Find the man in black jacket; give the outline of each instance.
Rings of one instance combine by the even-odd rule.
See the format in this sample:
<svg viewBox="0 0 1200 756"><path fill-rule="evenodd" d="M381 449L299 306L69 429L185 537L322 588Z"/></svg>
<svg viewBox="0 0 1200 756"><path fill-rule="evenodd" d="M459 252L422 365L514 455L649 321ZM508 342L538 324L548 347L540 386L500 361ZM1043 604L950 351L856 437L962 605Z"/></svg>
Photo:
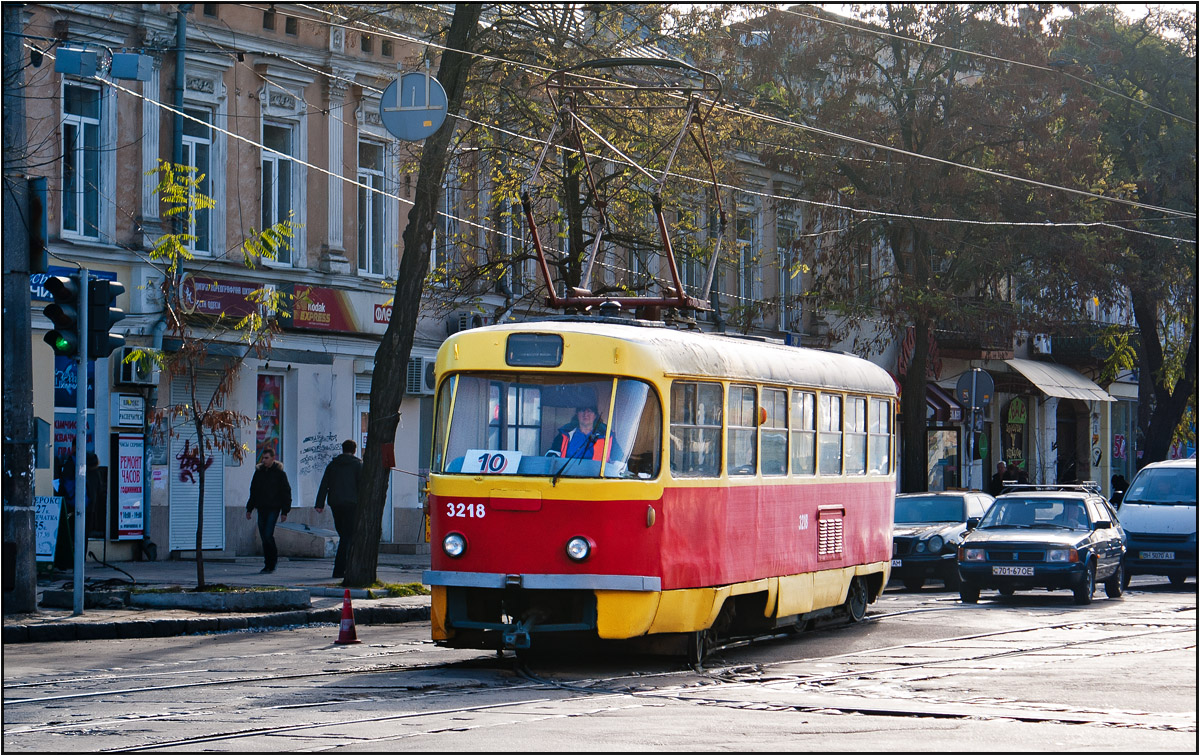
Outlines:
<svg viewBox="0 0 1200 756"><path fill-rule="evenodd" d="M316 511L323 512L327 497L331 507L336 531L339 535L339 542L334 564L333 577L340 578L344 576L346 556L358 519L358 486L363 462L355 456L356 444L353 440L345 440L342 445L342 454L336 457L327 465L317 493Z"/></svg>
<svg viewBox="0 0 1200 756"><path fill-rule="evenodd" d="M262 452L260 464L256 468L250 487L250 492L246 510L246 519L251 519L253 510L258 509L258 529L262 539L265 563L262 573L273 573L276 567L278 552L274 536L274 532L277 521L286 521L291 507L292 494L289 482L281 463L276 460L274 450L268 447Z"/></svg>

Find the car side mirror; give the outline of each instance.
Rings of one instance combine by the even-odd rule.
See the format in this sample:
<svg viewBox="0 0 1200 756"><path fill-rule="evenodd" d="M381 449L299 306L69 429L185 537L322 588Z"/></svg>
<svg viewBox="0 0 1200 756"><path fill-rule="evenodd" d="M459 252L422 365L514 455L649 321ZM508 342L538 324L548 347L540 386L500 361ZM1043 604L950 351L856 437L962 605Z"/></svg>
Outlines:
<svg viewBox="0 0 1200 756"><path fill-rule="evenodd" d="M978 527L978 526L982 518L976 517L969 517L966 521L966 526L968 530L972 530Z"/></svg>
<svg viewBox="0 0 1200 756"><path fill-rule="evenodd" d="M1095 529L1108 529L1113 527L1113 523L1108 520L1097 520L1094 525Z"/></svg>

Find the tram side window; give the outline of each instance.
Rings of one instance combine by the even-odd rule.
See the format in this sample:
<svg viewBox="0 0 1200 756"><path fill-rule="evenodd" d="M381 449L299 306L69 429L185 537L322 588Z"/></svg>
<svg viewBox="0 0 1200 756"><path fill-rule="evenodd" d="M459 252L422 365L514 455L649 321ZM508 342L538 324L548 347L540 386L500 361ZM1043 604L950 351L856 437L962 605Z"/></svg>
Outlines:
<svg viewBox="0 0 1200 756"><path fill-rule="evenodd" d="M819 470L822 475L840 475L842 471L842 397L829 394L820 394L819 401L818 432L819 458Z"/></svg>
<svg viewBox="0 0 1200 756"><path fill-rule="evenodd" d="M754 475L757 467L757 412L756 389L752 386L732 385L730 389L728 403L728 437L727 470L729 475Z"/></svg>
<svg viewBox="0 0 1200 756"><path fill-rule="evenodd" d="M788 453L787 392L783 390L764 389L762 405L766 412L766 419L762 426L761 435L761 473L766 476L780 476L786 474Z"/></svg>
<svg viewBox="0 0 1200 756"><path fill-rule="evenodd" d="M703 382L677 381L671 387L671 450L670 469L674 476L715 477L720 475L722 407L722 388L720 384Z"/></svg>
<svg viewBox="0 0 1200 756"><path fill-rule="evenodd" d="M844 421L845 442L844 461L844 472L848 475L862 475L866 473L867 451L867 406L866 399L861 397L849 397L846 402L846 409Z"/></svg>
<svg viewBox="0 0 1200 756"><path fill-rule="evenodd" d="M792 391L791 425L792 429L791 435L792 443L791 457L793 475L810 475L815 474L816 455L815 450L816 434L815 393L801 391Z"/></svg>
<svg viewBox="0 0 1200 756"><path fill-rule="evenodd" d="M871 410L869 428L869 474L886 474L890 472L890 457L891 423L892 419L890 402L882 399L871 399Z"/></svg>

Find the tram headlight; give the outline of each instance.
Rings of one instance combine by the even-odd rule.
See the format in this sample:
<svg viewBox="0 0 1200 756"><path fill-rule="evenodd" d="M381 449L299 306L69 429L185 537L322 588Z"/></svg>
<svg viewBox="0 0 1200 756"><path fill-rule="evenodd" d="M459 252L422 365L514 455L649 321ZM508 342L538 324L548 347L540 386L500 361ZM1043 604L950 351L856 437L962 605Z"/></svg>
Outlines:
<svg viewBox="0 0 1200 756"><path fill-rule="evenodd" d="M590 555L593 545L588 538L577 536L570 539L566 545L566 551L567 555L572 561L579 562L585 561Z"/></svg>
<svg viewBox="0 0 1200 756"><path fill-rule="evenodd" d="M449 533L443 540L443 550L449 557L454 558L461 557L465 552L467 546L465 537L458 533Z"/></svg>
<svg viewBox="0 0 1200 756"><path fill-rule="evenodd" d="M927 542L927 548L930 553L936 553L940 552L944 544L943 538L937 535L933 535Z"/></svg>

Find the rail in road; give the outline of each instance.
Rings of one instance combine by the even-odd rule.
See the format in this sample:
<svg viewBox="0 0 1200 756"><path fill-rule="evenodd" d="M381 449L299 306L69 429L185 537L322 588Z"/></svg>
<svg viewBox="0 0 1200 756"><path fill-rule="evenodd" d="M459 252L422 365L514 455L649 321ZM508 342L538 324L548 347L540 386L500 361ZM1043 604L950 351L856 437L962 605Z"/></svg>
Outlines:
<svg viewBox="0 0 1200 756"><path fill-rule="evenodd" d="M653 707L690 706L828 714L1080 724L1195 734L1196 713L1126 709L1117 695L1108 706L1073 707L980 691L972 697L946 693L969 675L1010 673L1037 674L1056 663L1156 652L1196 650L1195 602L1189 602L1159 603L1147 613L1130 602L1112 602L1109 611L1072 612L1033 606L1038 611L1006 612L1004 627L983 632L943 633L903 643L888 643L889 633L862 635L866 642L850 651L805 657L811 646L803 640L718 651L702 672L661 662L633 672L604 665L598 676L590 666L566 675L554 667L524 665L510 657L478 656L429 664L430 644L416 640L324 663L324 669L295 671L293 652L215 656L209 665L163 663L142 670L109 669L42 679L4 680L5 750L44 750L46 736L105 731L118 726L136 734L108 750L276 750L304 743L306 751L354 745L358 748L385 748L390 743L469 729L499 727ZM941 597L914 608L873 613L866 624L929 621L948 628L981 611ZM265 708L249 722L218 724L228 714L224 705L264 691L286 689L296 700ZM183 689L197 690L211 705L140 713L138 702ZM393 713L342 711L347 703L382 703ZM177 721L190 721L197 734L169 737ZM839 641L849 628L834 628L807 634ZM53 716L68 706L87 704L71 717ZM753 661L765 647L773 652L769 661ZM119 714L108 704L120 702Z"/></svg>

